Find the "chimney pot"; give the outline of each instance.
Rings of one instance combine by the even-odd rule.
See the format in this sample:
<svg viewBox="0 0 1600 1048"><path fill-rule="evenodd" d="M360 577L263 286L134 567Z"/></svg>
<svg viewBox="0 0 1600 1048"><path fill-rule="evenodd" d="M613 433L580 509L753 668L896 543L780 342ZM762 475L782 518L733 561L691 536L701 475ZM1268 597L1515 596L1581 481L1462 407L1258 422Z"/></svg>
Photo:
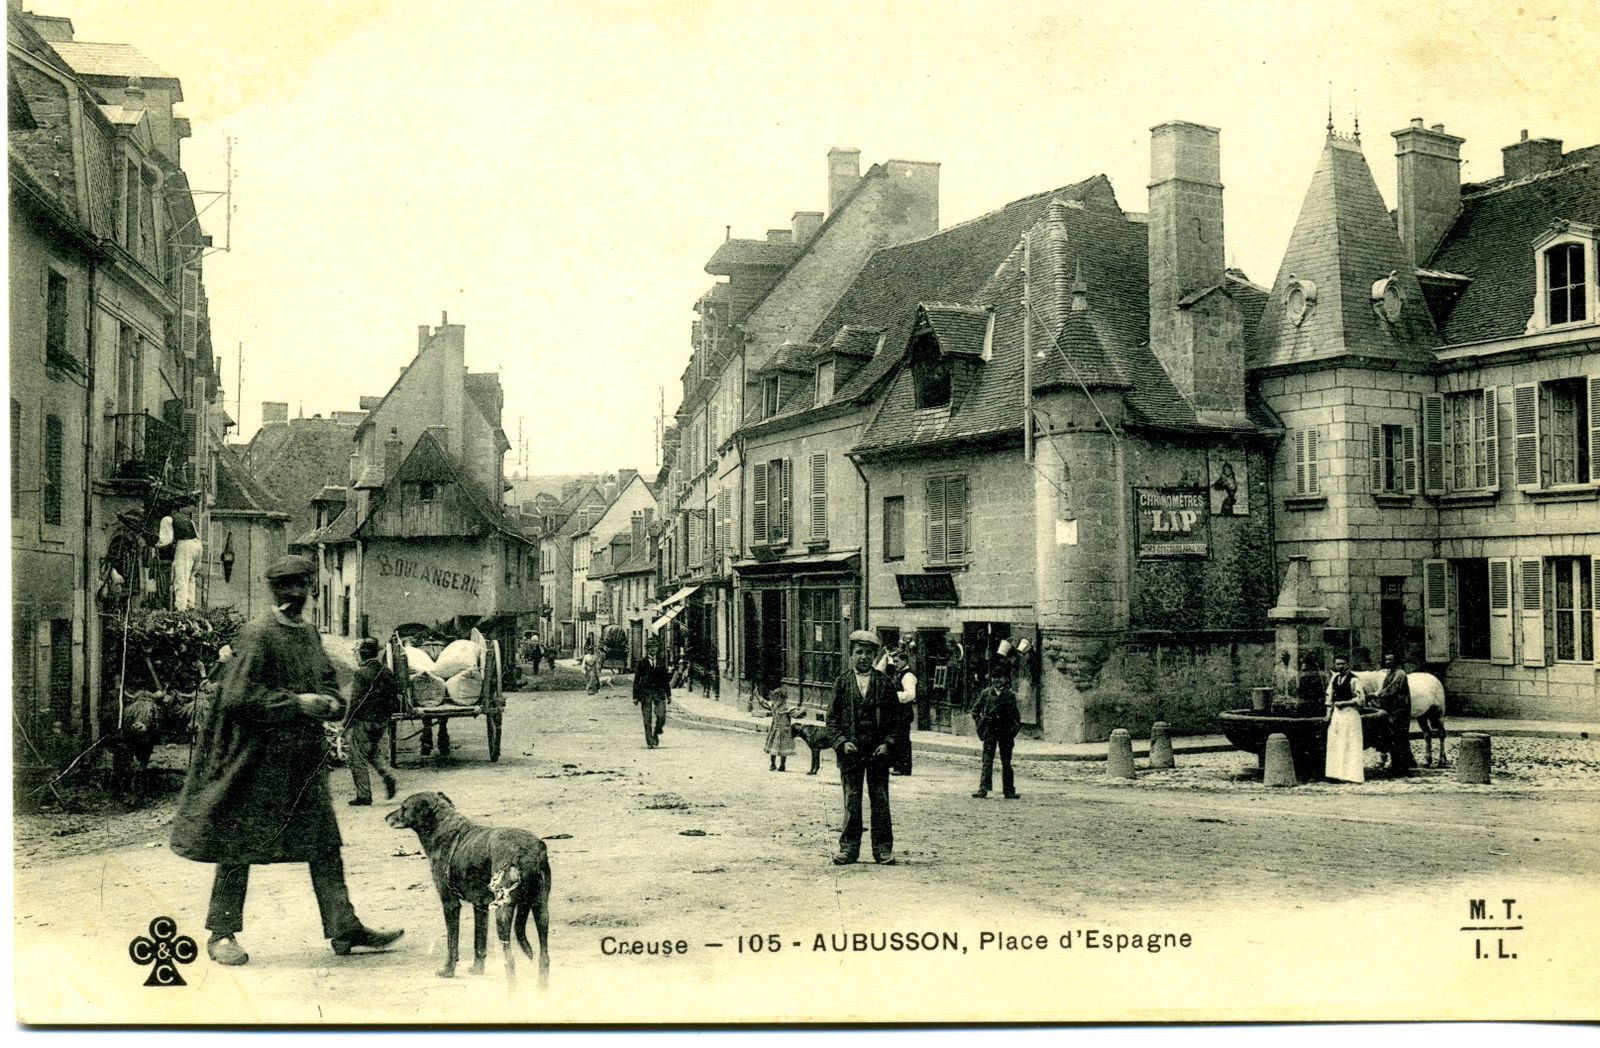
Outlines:
<svg viewBox="0 0 1600 1048"><path fill-rule="evenodd" d="M447 311L441 311L441 327L448 326L449 323Z"/></svg>
<svg viewBox="0 0 1600 1048"><path fill-rule="evenodd" d="M418 326L418 351L420 352L425 345L429 336L430 330L428 325L423 324Z"/></svg>
<svg viewBox="0 0 1600 1048"><path fill-rule="evenodd" d="M828 213L832 214L848 196L860 178L860 149L844 147L833 147L828 154Z"/></svg>
<svg viewBox="0 0 1600 1048"><path fill-rule="evenodd" d="M1397 148L1397 225L1401 240L1412 261L1418 265L1425 263L1455 220L1460 211L1460 149L1463 139L1445 133L1441 124L1425 129L1419 118L1413 118L1409 127L1393 133Z"/></svg>
<svg viewBox="0 0 1600 1048"><path fill-rule="evenodd" d="M793 241L797 244L804 244L808 242L817 234L825 216L820 212L795 212L792 218Z"/></svg>
<svg viewBox="0 0 1600 1048"><path fill-rule="evenodd" d="M1445 126L1442 122L1437 124L1432 125L1431 130L1441 134L1445 133Z"/></svg>
<svg viewBox="0 0 1600 1048"><path fill-rule="evenodd" d="M1410 119L1410 126L1414 128L1422 128L1424 125L1424 121L1422 117L1414 117Z"/></svg>
<svg viewBox="0 0 1600 1048"><path fill-rule="evenodd" d="M1526 142L1529 138L1529 131L1526 129L1522 129L1520 133L1520 141Z"/></svg>
<svg viewBox="0 0 1600 1048"><path fill-rule="evenodd" d="M1562 140L1549 138L1529 138L1525 130L1520 141L1502 149L1504 175L1508 179L1519 179L1551 170L1559 166L1562 160Z"/></svg>

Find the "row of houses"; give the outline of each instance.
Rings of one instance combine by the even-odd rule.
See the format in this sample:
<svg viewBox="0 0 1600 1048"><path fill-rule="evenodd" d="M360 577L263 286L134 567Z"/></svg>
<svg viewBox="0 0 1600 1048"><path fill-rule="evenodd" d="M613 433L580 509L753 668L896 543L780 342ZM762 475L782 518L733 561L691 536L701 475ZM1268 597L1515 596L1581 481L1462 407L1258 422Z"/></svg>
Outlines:
<svg viewBox="0 0 1600 1048"><path fill-rule="evenodd" d="M1077 742L1156 719L1198 730L1270 677L1275 645L1267 613L1292 558L1301 558L1327 616L1324 643L1369 667L1386 651L1443 676L1456 710L1521 717L1594 719L1600 622L1600 335L1594 302L1600 241L1600 146L1565 152L1560 141L1527 137L1504 148L1504 173L1476 184L1460 180L1460 138L1419 120L1393 133L1399 197L1392 212L1380 195L1359 138L1326 130L1281 267L1270 288L1227 266L1219 130L1177 120L1151 129L1148 196L1134 204L1097 174L940 229L937 164L888 161L861 172L855 149L828 154L828 211L795 213L790 228L719 245L705 268L719 279L700 299L661 488L659 619L705 689L739 704L780 684L812 705L823 705L852 630L865 627L909 652L922 682L921 727L951 730L1007 640L1026 722L1042 737Z"/></svg>
<svg viewBox="0 0 1600 1048"><path fill-rule="evenodd" d="M183 99L182 83L129 44L80 41L67 18L28 13L12 0L7 13L9 203L10 461L13 710L19 752L26 761L56 724L86 742L117 720L121 654L108 649L117 621L144 609L250 603L266 559L284 549L287 518L224 442L231 423L221 406L203 272L213 243L203 232L180 152L191 126L175 109Z"/></svg>

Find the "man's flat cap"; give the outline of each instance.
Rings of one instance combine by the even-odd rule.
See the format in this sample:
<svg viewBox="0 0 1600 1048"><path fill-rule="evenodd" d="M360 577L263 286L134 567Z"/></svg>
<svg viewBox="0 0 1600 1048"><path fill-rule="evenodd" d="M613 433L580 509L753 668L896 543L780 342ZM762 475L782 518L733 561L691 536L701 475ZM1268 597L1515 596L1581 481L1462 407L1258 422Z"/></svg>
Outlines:
<svg viewBox="0 0 1600 1048"><path fill-rule="evenodd" d="M316 575L316 567L308 558L298 555L285 555L274 561L265 572L265 576L268 580L293 577L308 577Z"/></svg>
<svg viewBox="0 0 1600 1048"><path fill-rule="evenodd" d="M877 647L880 643L879 639L875 633L867 630L854 630L849 637L850 644L861 643L865 643Z"/></svg>

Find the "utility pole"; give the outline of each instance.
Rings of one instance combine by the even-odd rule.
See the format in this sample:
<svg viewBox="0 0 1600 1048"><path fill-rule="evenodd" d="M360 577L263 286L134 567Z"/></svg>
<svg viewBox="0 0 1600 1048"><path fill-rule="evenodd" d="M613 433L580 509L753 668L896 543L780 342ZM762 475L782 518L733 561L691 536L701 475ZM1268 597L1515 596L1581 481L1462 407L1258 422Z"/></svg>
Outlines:
<svg viewBox="0 0 1600 1048"><path fill-rule="evenodd" d="M1032 407L1032 368L1033 360L1032 337L1031 274L1031 233L1023 233L1022 292L1023 332L1023 410L1024 461L1031 464L1034 458Z"/></svg>

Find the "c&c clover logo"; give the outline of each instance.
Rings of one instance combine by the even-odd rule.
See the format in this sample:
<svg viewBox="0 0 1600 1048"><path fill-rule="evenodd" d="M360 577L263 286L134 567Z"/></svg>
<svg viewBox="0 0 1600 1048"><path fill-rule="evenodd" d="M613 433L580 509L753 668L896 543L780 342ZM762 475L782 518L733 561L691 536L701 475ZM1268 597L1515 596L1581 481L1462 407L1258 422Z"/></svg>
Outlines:
<svg viewBox="0 0 1600 1048"><path fill-rule="evenodd" d="M163 916L154 919L149 926L149 937L137 936L129 944L130 958L138 965L152 965L152 970L143 985L147 987L187 985L176 965L190 963L196 959L198 950L195 940L186 935L177 935L176 923L172 918Z"/></svg>

